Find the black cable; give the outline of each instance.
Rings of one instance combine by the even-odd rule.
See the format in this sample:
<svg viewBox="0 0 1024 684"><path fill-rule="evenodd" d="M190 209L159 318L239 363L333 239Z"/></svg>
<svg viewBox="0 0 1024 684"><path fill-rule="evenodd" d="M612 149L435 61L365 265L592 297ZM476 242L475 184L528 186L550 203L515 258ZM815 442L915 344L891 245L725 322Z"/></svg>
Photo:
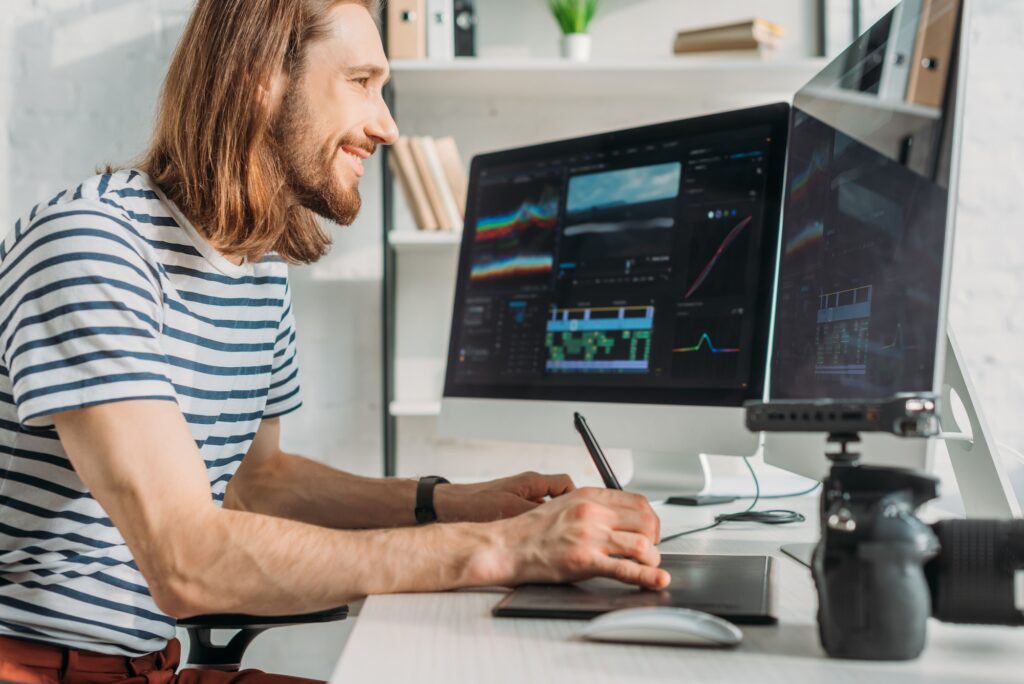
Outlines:
<svg viewBox="0 0 1024 684"><path fill-rule="evenodd" d="M755 488L755 493L749 506L743 511L716 515L714 523L698 528L691 529L662 538L658 544L680 537L715 528L725 522L758 522L764 524L775 525L802 522L806 519L804 515L794 511L782 509L775 509L760 511L753 510L760 499L774 499L810 493L818 487L818 482L812 488L796 493L761 497L759 481L748 457L743 457L744 462L752 476Z"/></svg>

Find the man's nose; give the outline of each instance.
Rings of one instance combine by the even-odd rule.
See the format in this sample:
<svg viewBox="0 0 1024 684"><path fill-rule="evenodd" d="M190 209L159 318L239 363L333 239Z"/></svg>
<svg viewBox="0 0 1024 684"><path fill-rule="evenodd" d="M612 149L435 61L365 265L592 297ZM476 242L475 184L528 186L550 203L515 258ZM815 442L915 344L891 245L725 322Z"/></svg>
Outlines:
<svg viewBox="0 0 1024 684"><path fill-rule="evenodd" d="M378 111L375 116L371 119L366 129L366 134L378 144L392 144L399 138L399 129L389 109L381 97L378 106Z"/></svg>

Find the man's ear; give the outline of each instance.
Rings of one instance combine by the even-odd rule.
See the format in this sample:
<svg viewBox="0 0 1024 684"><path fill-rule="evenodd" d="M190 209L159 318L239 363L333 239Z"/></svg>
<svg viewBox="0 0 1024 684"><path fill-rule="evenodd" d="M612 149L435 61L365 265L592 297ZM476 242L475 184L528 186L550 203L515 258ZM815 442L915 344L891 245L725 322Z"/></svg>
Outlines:
<svg viewBox="0 0 1024 684"><path fill-rule="evenodd" d="M271 77L268 82L260 84L257 88L257 99L260 104L269 113L275 112L286 90L287 80L287 75L283 72L279 72Z"/></svg>

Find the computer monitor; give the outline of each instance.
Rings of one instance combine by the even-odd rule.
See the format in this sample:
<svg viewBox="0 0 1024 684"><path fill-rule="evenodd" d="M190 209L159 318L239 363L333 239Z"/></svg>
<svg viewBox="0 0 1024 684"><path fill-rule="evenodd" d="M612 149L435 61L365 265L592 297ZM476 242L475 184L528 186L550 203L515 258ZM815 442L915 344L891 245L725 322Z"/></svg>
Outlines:
<svg viewBox="0 0 1024 684"><path fill-rule="evenodd" d="M672 455L666 464L678 486L700 490L707 484L696 456L701 453L751 455L758 439L743 428L743 401L763 395L770 299L789 111L788 104L778 104L479 155L472 160L439 430L448 436L579 445L571 415L583 412L603 446Z"/></svg>
<svg viewBox="0 0 1024 684"><path fill-rule="evenodd" d="M948 396L951 382L967 403L970 393L948 338L946 317L957 197L958 163L965 84L967 0L904 0L875 24L795 95L792 113L766 400L866 400L890 397L898 393L931 393ZM766 462L818 479L826 473L825 432L815 435L769 433L764 441ZM866 462L923 469L930 467L932 441L865 433L861 452ZM974 461L956 474L961 487L983 469L982 448L975 448ZM1005 498L1005 487L974 498L978 507ZM974 409L974 443L984 445L986 429ZM952 406L942 406L946 428Z"/></svg>

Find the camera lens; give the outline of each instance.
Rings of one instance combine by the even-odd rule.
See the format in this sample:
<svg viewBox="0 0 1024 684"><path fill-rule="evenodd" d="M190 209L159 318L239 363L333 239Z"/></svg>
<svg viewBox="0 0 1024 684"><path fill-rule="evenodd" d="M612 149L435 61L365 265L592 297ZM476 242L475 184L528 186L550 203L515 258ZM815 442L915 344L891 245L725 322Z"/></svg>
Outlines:
<svg viewBox="0 0 1024 684"><path fill-rule="evenodd" d="M932 599L932 615L942 621L958 623L1024 625L1024 520L947 520L932 525L942 550L924 566Z"/></svg>

